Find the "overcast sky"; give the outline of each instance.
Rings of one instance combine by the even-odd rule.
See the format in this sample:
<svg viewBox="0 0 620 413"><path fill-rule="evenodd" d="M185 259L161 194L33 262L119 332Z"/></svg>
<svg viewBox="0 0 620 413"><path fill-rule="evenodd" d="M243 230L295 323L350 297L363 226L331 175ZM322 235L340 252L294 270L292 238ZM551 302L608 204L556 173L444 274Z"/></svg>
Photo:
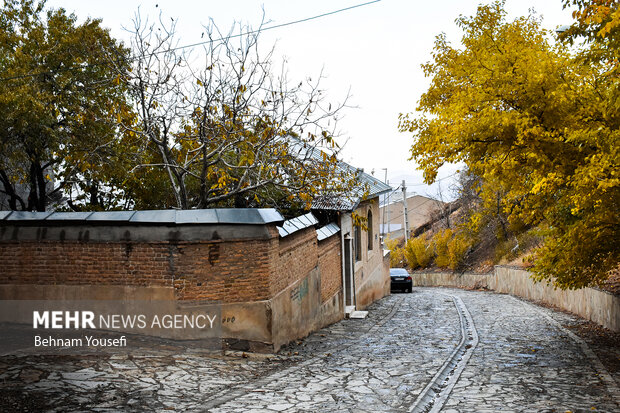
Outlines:
<svg viewBox="0 0 620 413"><path fill-rule="evenodd" d="M436 35L444 31L453 44L458 44L461 34L454 21L460 15L473 15L480 1L472 0L382 0L377 2L317 19L263 32L261 42L265 45L276 44L276 57L287 57L290 80L294 82L317 74L323 69L326 76L323 86L332 102L341 101L350 89L352 97L350 103L358 108L347 109L340 124L342 135L340 142L347 141L343 156L344 160L383 180L387 169L389 182L393 187L406 178L410 193L433 194L437 189L422 185L422 177L414 162L408 160L412 136L397 132L398 113L415 111L419 97L427 89L429 82L423 75L420 65L428 61ZM126 40L129 36L121 28L132 25L132 19L139 7L142 16L156 17L160 14L177 19L181 45L200 42L204 26L211 17L221 29L228 29L235 20L258 27L264 12L269 25L282 24L315 16L363 3L365 1L337 0L298 1L294 0L208 0L198 1L170 0L148 1L123 0L90 1L78 0L48 0L48 7L61 7L75 13L80 21L87 17L102 18L104 27L109 27L115 37ZM506 0L506 8L511 18L527 14L530 7L543 17L543 26L550 29L572 22L570 11L562 10L562 0ZM456 168L448 165L440 173L440 177L451 176ZM450 184L447 178L444 188Z"/></svg>

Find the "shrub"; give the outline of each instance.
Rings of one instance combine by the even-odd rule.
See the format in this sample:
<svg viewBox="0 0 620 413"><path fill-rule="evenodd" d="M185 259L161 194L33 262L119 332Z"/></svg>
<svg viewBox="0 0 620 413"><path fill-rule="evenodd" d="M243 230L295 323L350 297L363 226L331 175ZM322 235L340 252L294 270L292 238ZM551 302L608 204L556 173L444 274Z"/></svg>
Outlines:
<svg viewBox="0 0 620 413"><path fill-rule="evenodd" d="M470 243L461 235L457 234L448 242L448 267L454 271L459 268L462 264L465 256L470 247Z"/></svg>
<svg viewBox="0 0 620 413"><path fill-rule="evenodd" d="M449 248L448 246L453 236L453 232L449 229L445 229L445 230L437 232L432 239L433 248L436 255L435 263L438 267L445 268L449 267L450 263Z"/></svg>
<svg viewBox="0 0 620 413"><path fill-rule="evenodd" d="M386 249L391 250L390 257L390 267L395 268L404 267L405 261L405 253L404 249L399 247L401 240L397 239L391 239L387 236L384 241Z"/></svg>
<svg viewBox="0 0 620 413"><path fill-rule="evenodd" d="M397 248L399 244L399 240L397 239L392 239L387 236L387 234L384 240L385 248L391 251Z"/></svg>
<svg viewBox="0 0 620 413"><path fill-rule="evenodd" d="M404 266L405 262L405 252L403 248L401 248L395 247L397 248L392 249L390 255L390 267L395 268L405 267Z"/></svg>
<svg viewBox="0 0 620 413"><path fill-rule="evenodd" d="M434 256L433 249L431 244L425 235L421 235L408 241L405 247L405 257L410 268L414 269L419 267L424 268L428 267Z"/></svg>
<svg viewBox="0 0 620 413"><path fill-rule="evenodd" d="M410 239L406 244L404 250L404 257L408 267L411 269L415 269L419 267L420 266L413 250L412 245L414 241L414 239Z"/></svg>

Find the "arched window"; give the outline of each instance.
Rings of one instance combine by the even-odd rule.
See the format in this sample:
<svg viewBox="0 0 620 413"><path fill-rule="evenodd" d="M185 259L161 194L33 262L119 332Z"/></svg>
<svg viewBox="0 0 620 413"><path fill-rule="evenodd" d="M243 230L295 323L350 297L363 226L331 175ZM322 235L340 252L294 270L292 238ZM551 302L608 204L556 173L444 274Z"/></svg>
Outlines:
<svg viewBox="0 0 620 413"><path fill-rule="evenodd" d="M368 212L367 220L367 224L368 232L367 230L368 240L368 250L372 250L373 248L373 236L374 238L373 229L373 217L372 212L370 209Z"/></svg>

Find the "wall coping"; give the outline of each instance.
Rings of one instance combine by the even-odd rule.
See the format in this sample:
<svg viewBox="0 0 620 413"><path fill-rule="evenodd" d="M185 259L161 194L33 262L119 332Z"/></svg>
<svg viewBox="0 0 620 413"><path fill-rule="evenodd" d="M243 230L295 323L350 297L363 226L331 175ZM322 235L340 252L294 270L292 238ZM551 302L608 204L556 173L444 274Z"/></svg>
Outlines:
<svg viewBox="0 0 620 413"><path fill-rule="evenodd" d="M113 211L97 212L36 212L14 211L0 211L0 225L33 225L37 226L58 225L78 225L82 224L93 225L101 224L128 225L169 225L208 224L215 225L219 224L238 225L265 225L272 224L281 225L285 220L278 211L272 208L218 208L216 209L172 210Z"/></svg>

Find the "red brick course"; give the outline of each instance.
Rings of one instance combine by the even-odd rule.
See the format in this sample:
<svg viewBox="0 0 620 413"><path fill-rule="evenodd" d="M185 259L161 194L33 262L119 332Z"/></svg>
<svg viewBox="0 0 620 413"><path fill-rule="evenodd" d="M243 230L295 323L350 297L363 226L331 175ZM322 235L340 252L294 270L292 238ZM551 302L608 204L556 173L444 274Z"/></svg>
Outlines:
<svg viewBox="0 0 620 413"><path fill-rule="evenodd" d="M325 240L320 241L318 245L319 253L319 265L321 276L321 301L324 302L334 296L342 288L342 275L341 244L339 236L333 236Z"/></svg>
<svg viewBox="0 0 620 413"><path fill-rule="evenodd" d="M141 243L113 242L108 243L86 242L22 241L11 243L0 243L0 257L2 257L0 284L79 285L174 286L177 298L183 300L203 299L236 302L269 299L269 278L272 266L269 259L269 248L274 248L274 241L252 241L220 242Z"/></svg>
<svg viewBox="0 0 620 413"><path fill-rule="evenodd" d="M334 236L318 244L314 228L306 229L280 239L274 226L270 239L256 239L205 241L153 242L123 241L105 242L93 240L87 241L32 241L16 240L0 242L0 284L165 286L175 288L175 296L180 300L217 300L230 303L268 300L295 282L302 279L319 265L321 273L321 296L324 300L334 295L341 286L339 236Z"/></svg>
<svg viewBox="0 0 620 413"><path fill-rule="evenodd" d="M271 292L274 295L283 290L288 286L306 277L318 264L318 253L316 233L315 229L311 227L300 231L281 239L279 245L279 252L277 260L277 270L272 274L271 287Z"/></svg>

